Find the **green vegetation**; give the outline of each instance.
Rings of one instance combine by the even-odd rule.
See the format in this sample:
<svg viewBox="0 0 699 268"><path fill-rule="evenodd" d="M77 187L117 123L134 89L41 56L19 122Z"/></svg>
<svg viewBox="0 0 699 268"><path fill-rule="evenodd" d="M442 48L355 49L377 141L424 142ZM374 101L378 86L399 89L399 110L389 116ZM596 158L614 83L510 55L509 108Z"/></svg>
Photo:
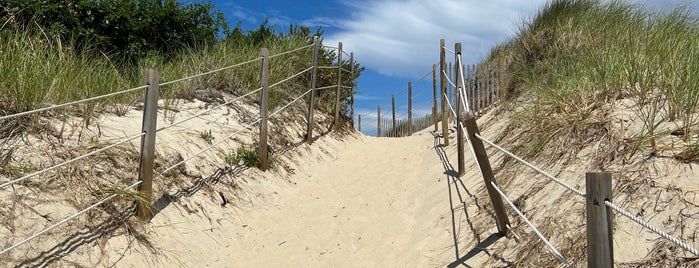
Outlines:
<svg viewBox="0 0 699 268"><path fill-rule="evenodd" d="M234 166L241 165L241 164L248 167L259 167L261 162L260 157L256 150L239 147L236 152L230 155L226 158L226 162L230 165Z"/></svg>
<svg viewBox="0 0 699 268"><path fill-rule="evenodd" d="M15 113L119 91L143 85L144 69L155 69L161 73L161 83L259 58L260 47L267 47L272 55L312 44L313 35L323 35L320 29L314 32L305 27L290 26L288 32L276 33L273 26L263 22L257 30L244 31L238 26L229 30L218 11L213 10L210 4L182 4L175 1L127 1L65 0L35 1L0 0L0 115ZM254 62L197 78L161 87L161 97L192 99L196 90L213 89L232 94L246 93L259 87L259 62ZM134 92L56 111L4 121L1 135L19 132L37 124L37 117L68 113L88 116L96 110L123 114L126 106L142 100L142 92ZM311 64L312 47L270 60L270 85L308 68ZM283 105L308 89L311 77L309 72L270 90L270 110ZM334 89L317 92L318 107L334 107L335 97ZM336 70L327 69L319 72L318 87L336 84ZM334 52L322 50L318 65L332 65L337 56ZM344 74L343 84L348 85L361 74L362 68L356 63L355 77ZM342 89L343 102L352 93L352 89ZM347 57L342 63L349 69ZM335 110L323 108L324 113Z"/></svg>
<svg viewBox="0 0 699 268"><path fill-rule="evenodd" d="M518 36L507 45L509 63L508 68L511 74L510 93L526 95L527 107L517 118L528 134L521 142L533 144L535 148L526 153L530 155L535 154L552 139L564 137L583 144L608 134L610 121L609 104L618 100L627 99L632 101L634 112L644 123L644 129L638 140L639 144L650 147L653 153L659 150L655 140L668 133L657 131L663 122L675 122L683 128L684 147L699 142L691 139L692 131L696 131L699 99L699 25L687 8L681 7L667 13L650 13L641 7L620 1L572 0L555 0L540 11L533 20L522 25Z"/></svg>
<svg viewBox="0 0 699 268"><path fill-rule="evenodd" d="M212 135L212 134L211 130L208 130L200 132L200 138L207 142L208 144L212 144L213 140L215 139Z"/></svg>
<svg viewBox="0 0 699 268"><path fill-rule="evenodd" d="M180 49L216 42L218 33L228 29L221 11L215 11L210 3L193 3L185 4L172 0L99 1L91 0L0 0L0 22L11 27L23 29L30 29L38 26L51 36L59 37L64 40L74 40L78 48L94 48L105 53L117 55L120 60L134 61L145 56L151 51L158 51L166 55L176 55Z"/></svg>

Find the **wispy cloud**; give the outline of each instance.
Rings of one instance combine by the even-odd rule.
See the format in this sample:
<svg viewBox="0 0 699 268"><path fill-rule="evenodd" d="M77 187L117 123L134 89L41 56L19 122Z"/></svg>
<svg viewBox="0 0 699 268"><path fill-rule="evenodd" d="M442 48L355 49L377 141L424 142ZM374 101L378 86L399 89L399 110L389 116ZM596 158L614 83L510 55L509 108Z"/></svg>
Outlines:
<svg viewBox="0 0 699 268"><path fill-rule="evenodd" d="M447 39L449 48L453 48L453 42L462 42L464 59L468 62L472 62L484 56L491 47L498 43L506 40L515 34L517 23L529 14L533 14L545 1L495 0L491 1L471 0L384 0L380 1L363 1L343 2L351 11L349 17L337 24L342 30L325 38L326 42L332 44L342 41L346 47L354 52L360 63L384 75L416 77L429 70L438 59L439 38Z"/></svg>

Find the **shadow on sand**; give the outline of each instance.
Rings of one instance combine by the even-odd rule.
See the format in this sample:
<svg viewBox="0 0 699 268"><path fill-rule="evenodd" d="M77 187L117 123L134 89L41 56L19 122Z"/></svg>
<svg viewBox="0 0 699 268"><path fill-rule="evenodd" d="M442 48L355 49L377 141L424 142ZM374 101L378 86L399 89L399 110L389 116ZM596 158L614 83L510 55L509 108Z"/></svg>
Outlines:
<svg viewBox="0 0 699 268"><path fill-rule="evenodd" d="M127 209L120 211L112 205L108 203L103 206L109 215L108 219L93 225L87 230L76 231L68 235L66 239L51 248L40 253L34 257L25 260L14 267L46 267L59 260L63 257L73 252L80 247L87 244L92 244L101 238L109 238L120 235L116 232L121 228L126 228L131 235L136 237L139 243L145 243L148 248L156 248L152 245L149 245L145 236L127 224L127 220L136 215L137 206L137 202L133 202ZM174 194L165 193L152 203L151 209L152 213L151 219L166 208L173 202L183 197L189 197L195 194L205 185L218 183L224 175L237 175L248 169L248 166L239 165L235 167L225 167L217 169L213 174L207 177L197 177L191 186L178 189ZM300 141L281 148L278 153L283 154L305 144L305 138ZM320 132L312 138L315 141L331 133L333 127L330 127L325 131Z"/></svg>
<svg viewBox="0 0 699 268"><path fill-rule="evenodd" d="M513 263L501 257L495 257L488 252L486 248L504 236L498 233L491 234L482 241L481 234L475 229L472 218L467 209L468 205L465 198L471 198L478 209L486 211L495 223L495 216L492 211L488 210L479 202L478 197L469 191L450 162L444 147L441 143L442 136L433 132L434 140L434 148L441 161L447 177L446 180L448 188L450 208L451 208L452 233L455 255L455 261L448 265L448 267L456 267L462 265L466 267L471 267L464 263L480 253L493 257L509 266L515 265ZM462 256L461 255L457 234L460 230L457 229L456 213L464 213L469 229L477 243L472 249ZM456 192L456 201L453 192Z"/></svg>

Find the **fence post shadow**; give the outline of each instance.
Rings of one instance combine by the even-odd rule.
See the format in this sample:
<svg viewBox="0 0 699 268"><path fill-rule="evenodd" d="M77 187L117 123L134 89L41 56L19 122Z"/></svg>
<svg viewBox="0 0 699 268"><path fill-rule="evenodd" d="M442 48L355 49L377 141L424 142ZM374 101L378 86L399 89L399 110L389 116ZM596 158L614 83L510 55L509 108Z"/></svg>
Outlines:
<svg viewBox="0 0 699 268"><path fill-rule="evenodd" d="M113 207L110 207L112 211L108 212L111 217L95 225L86 231L77 231L68 236L69 237L47 250L43 251L33 258L26 259L13 267L44 267L48 266L54 262L59 260L64 256L73 252L77 249L84 245L92 243L101 238L111 238L118 229L123 226L127 220L137 215L139 203L135 201L123 211ZM130 232L136 232L138 231L129 227Z"/></svg>
<svg viewBox="0 0 699 268"><path fill-rule="evenodd" d="M459 174L450 163L443 144L440 144L441 135L432 131L434 139L434 148L441 161L445 171L447 185L447 189L449 194L449 201L451 213L452 229L452 235L455 253L455 261L447 267L455 267L461 264L480 253L484 252L490 256L486 248L503 236L499 233L494 233L488 236L485 240L481 240L481 236L475 228L468 211L468 207L461 190L458 185L459 183L467 196L473 199L475 204L480 209L484 208L479 204L477 196L468 191ZM458 242L457 231L456 213L461 207L465 215L468 227L478 244L465 255L461 256ZM455 199L451 190L455 190L460 205L455 206ZM492 212L485 210L494 221L497 217ZM510 264L512 263L499 256L500 261ZM451 187L454 183L454 188Z"/></svg>

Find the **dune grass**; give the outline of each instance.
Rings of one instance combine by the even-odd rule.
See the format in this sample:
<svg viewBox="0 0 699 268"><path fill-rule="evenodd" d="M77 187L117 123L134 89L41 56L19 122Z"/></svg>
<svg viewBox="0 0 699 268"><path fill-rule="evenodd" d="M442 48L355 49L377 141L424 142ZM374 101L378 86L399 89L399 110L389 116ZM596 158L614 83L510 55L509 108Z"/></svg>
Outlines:
<svg viewBox="0 0 699 268"><path fill-rule="evenodd" d="M605 105L620 99L629 98L635 102L634 111L644 124L644 129L639 138L643 146L649 146L654 153L657 149L656 139L669 133L658 133L658 128L662 123L675 122L683 128L682 135L686 147L699 142L691 136L696 132L698 123L699 83L699 24L685 5L665 13L652 13L639 6L620 1L570 0L555 0L542 8L532 21L522 23L518 36L507 45L511 83L510 90L524 94L532 94L528 107L517 119L521 122L533 122L525 124L533 127L530 138L539 148L528 152L535 155L549 140L562 134L572 137L597 131L599 135L607 131L610 115L599 112Z"/></svg>
<svg viewBox="0 0 699 268"><path fill-rule="evenodd" d="M0 108L0 115L6 115L119 91L143 85L144 69L154 69L160 72L160 83L178 79L259 58L261 47L268 47L270 55L288 51L311 44L313 39L302 36L278 34L255 45L227 40L222 40L210 46L185 50L173 57L166 57L158 53L153 53L142 59L134 66L119 66L110 59L112 55L91 49L80 49L78 54L72 43L46 34L39 29L27 31L0 31ZM203 89L213 89L235 94L244 94L259 87L260 61L250 63L193 79L161 87L161 97L167 99L174 98L193 99L195 91ZM26 128L40 117L56 114L75 113L88 115L98 109L102 111L124 111L123 107L142 100L143 93L137 92L121 95L60 110L3 122L3 125ZM309 68L312 63L312 46L286 55L270 59L269 85ZM310 76L309 72L270 90L270 109L283 105L308 89ZM320 61L320 65L330 65L336 54L325 51ZM334 78L326 75L320 78L319 85L335 84ZM330 102L330 98L320 98L320 102Z"/></svg>

